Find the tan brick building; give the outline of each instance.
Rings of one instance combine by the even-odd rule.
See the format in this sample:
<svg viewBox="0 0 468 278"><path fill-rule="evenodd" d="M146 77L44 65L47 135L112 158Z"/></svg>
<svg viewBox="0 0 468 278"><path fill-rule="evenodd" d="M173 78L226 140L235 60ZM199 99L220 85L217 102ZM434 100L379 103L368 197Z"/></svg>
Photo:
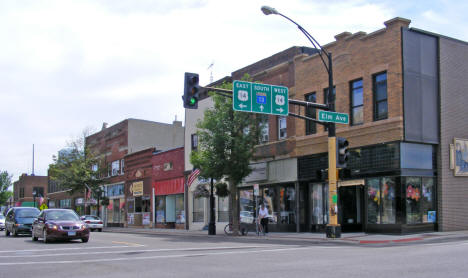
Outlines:
<svg viewBox="0 0 468 278"><path fill-rule="evenodd" d="M344 231L393 232L399 233L420 231L468 229L467 205L460 196L467 196L468 168L468 125L463 118L467 111L467 101L464 97L467 84L468 45L464 42L409 27L410 21L402 18L395 18L384 22L385 27L369 34L344 32L335 36L335 41L323 47L333 55L334 89L336 96L336 111L350 114L350 125L337 125L336 134L349 140L351 153L347 169L341 172L338 195L339 219ZM253 184L260 184L260 200L266 203L271 215L271 227L273 231L322 231L328 222L327 208L328 192L325 172L328 167L327 132L322 125L291 117L284 119L269 115L266 141L258 146L252 175L247 177L239 192L241 209L255 213L253 191ZM297 53L293 59L270 65L264 61L280 56L280 53L233 73L233 80L247 72L260 82L289 87L289 98L324 103L328 84L328 74L318 54L309 51ZM290 105L290 112L317 118L317 109L305 109ZM455 151L450 152L450 144L454 145Z"/></svg>

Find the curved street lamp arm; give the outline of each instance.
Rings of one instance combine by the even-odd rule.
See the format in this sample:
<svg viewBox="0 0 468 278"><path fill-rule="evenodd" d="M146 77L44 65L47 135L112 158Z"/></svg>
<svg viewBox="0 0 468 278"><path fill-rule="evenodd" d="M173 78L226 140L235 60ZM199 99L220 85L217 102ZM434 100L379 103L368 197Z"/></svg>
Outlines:
<svg viewBox="0 0 468 278"><path fill-rule="evenodd" d="M314 48L319 49L320 49L319 55L328 73L329 71L330 73L329 67L325 61L323 57L321 52L325 53L325 55L329 56L329 54L315 39L311 34L306 31L303 27L293 20L286 16L278 12L277 14L283 17L291 22L296 25L301 32L305 35L314 47Z"/></svg>

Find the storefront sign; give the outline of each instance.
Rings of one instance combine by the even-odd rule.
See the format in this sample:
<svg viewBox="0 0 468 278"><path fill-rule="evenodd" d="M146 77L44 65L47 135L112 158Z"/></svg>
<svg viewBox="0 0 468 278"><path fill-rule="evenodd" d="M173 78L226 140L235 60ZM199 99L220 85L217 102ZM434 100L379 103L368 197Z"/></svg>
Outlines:
<svg viewBox="0 0 468 278"><path fill-rule="evenodd" d="M144 200L150 200L150 196L142 196L141 199Z"/></svg>
<svg viewBox="0 0 468 278"><path fill-rule="evenodd" d="M75 205L83 205L84 203L84 199L82 198L78 198L76 199L75 200Z"/></svg>
<svg viewBox="0 0 468 278"><path fill-rule="evenodd" d="M130 191L134 197L138 196L142 196L143 194L143 181L138 181L140 182L136 182L132 183L130 187Z"/></svg>
<svg viewBox="0 0 468 278"><path fill-rule="evenodd" d="M150 225L150 214L149 212L145 212L144 214L143 212L143 216L142 223L144 225Z"/></svg>
<svg viewBox="0 0 468 278"><path fill-rule="evenodd" d="M254 196L259 196L259 184L254 184L253 186L254 192Z"/></svg>
<svg viewBox="0 0 468 278"><path fill-rule="evenodd" d="M251 174L245 178L245 182L249 182L265 180L267 179L267 164L266 162L264 163L252 164L248 166L252 169L252 170Z"/></svg>
<svg viewBox="0 0 468 278"><path fill-rule="evenodd" d="M359 179L357 180L340 181L338 183L338 187L347 186L355 186L364 185L365 183L364 179Z"/></svg>

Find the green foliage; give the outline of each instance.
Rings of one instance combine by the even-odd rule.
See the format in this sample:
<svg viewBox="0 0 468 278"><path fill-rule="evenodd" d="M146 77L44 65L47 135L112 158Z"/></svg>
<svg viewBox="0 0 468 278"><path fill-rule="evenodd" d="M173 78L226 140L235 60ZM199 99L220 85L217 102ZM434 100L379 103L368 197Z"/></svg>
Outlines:
<svg viewBox="0 0 468 278"><path fill-rule="evenodd" d="M69 144L69 148L53 157L53 163L49 167L49 174L51 179L64 189L70 189L70 194L77 192L84 192L87 185L97 195L101 192L100 186L104 180L102 178L104 169L96 171L93 170L93 166L97 166L100 162L97 156L84 146L84 138L75 141Z"/></svg>
<svg viewBox="0 0 468 278"><path fill-rule="evenodd" d="M3 172L0 172L0 205L5 205L9 197L13 195L14 194L10 191L8 191L9 187L12 185L11 180L12 176L7 173L9 172L5 171L1 171Z"/></svg>
<svg viewBox="0 0 468 278"><path fill-rule="evenodd" d="M216 189L216 194L220 197L225 197L229 196L230 192L226 183L218 183L215 185Z"/></svg>
<svg viewBox="0 0 468 278"><path fill-rule="evenodd" d="M237 234L238 212L236 197L237 191L237 185L241 183L243 179L251 173L249 165L254 153L254 147L259 143L261 116L250 113L233 111L232 106L232 98L228 98L211 93L214 103L214 107L205 111L203 120L199 121L197 125L198 130L198 150L191 153L190 161L195 167L201 170L200 176L206 178L212 178L218 180L224 179L229 183L229 187L232 206L231 214L233 213L234 234ZM226 184L225 188L221 184L217 191L217 195L221 197L226 196L229 192ZM232 90L232 83L221 85L222 88Z"/></svg>

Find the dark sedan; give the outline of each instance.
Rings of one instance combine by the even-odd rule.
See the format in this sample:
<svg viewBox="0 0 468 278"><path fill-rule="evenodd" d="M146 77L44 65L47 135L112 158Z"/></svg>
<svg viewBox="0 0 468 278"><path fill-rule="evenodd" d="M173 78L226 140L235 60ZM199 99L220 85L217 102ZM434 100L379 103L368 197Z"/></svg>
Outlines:
<svg viewBox="0 0 468 278"><path fill-rule="evenodd" d="M46 209L41 212L38 217L33 223L32 238L33 241L37 241L39 237L42 238L45 244L53 240L67 240L80 239L84 242L88 242L89 238L90 232L86 224L80 220L79 216L72 210L66 209Z"/></svg>

